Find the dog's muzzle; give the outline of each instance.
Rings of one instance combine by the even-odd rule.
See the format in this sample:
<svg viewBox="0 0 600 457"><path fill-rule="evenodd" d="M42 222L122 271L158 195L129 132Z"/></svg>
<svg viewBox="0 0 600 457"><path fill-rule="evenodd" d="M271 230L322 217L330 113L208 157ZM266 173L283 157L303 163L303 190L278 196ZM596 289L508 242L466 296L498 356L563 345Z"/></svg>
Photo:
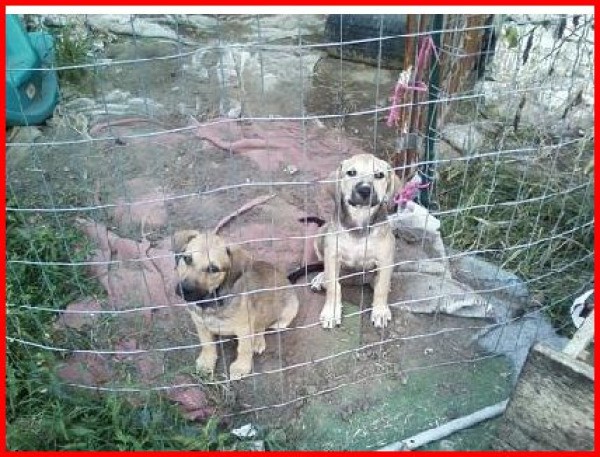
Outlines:
<svg viewBox="0 0 600 457"><path fill-rule="evenodd" d="M202 290L199 290L188 283L184 281L181 281L175 287L176 294L188 302L199 302L195 305L204 308L208 308L218 306L222 304L222 299L219 298L219 291L218 289L210 293Z"/></svg>
<svg viewBox="0 0 600 457"><path fill-rule="evenodd" d="M360 182L355 185L352 191L351 197L348 202L352 206L371 206L371 207L379 205L380 202L374 190L373 186L369 183Z"/></svg>

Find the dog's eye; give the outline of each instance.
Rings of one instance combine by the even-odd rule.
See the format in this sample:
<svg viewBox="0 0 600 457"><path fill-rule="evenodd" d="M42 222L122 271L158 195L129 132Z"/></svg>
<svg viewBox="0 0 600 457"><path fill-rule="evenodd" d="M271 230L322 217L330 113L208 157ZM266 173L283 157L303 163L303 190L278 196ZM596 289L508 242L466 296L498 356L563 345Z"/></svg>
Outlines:
<svg viewBox="0 0 600 457"><path fill-rule="evenodd" d="M375 179L381 179L385 177L383 176L385 176L383 172L379 172L374 174Z"/></svg>
<svg viewBox="0 0 600 457"><path fill-rule="evenodd" d="M175 253L175 259L176 267L179 263L180 259L183 259L184 261L187 265L191 265L192 263L192 256L188 254Z"/></svg>
<svg viewBox="0 0 600 457"><path fill-rule="evenodd" d="M356 176L357 173L356 170L352 169L350 170L349 170L345 173L349 176L352 177Z"/></svg>
<svg viewBox="0 0 600 457"><path fill-rule="evenodd" d="M220 272L220 271L219 267L213 264L211 264L206 268L206 272L209 273L216 273Z"/></svg>

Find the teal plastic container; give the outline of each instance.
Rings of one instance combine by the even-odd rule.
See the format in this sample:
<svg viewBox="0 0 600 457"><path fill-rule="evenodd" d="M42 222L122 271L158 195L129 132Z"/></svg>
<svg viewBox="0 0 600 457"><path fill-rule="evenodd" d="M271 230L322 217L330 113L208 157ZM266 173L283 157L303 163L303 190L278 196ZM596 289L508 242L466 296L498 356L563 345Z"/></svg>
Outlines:
<svg viewBox="0 0 600 457"><path fill-rule="evenodd" d="M54 42L52 36L46 33L38 32L27 33L17 15L6 15L6 121L8 126L21 125L36 125L42 123L51 116L58 101L58 81L56 71L52 69L54 61Z"/></svg>

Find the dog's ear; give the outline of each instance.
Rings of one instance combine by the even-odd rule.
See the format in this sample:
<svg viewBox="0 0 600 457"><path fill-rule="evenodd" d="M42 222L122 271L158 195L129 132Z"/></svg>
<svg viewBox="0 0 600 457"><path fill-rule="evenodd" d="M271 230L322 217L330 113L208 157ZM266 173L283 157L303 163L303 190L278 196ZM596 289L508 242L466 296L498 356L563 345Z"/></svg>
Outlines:
<svg viewBox="0 0 600 457"><path fill-rule="evenodd" d="M241 246L237 244L231 244L226 247L226 252L230 259L231 263L237 263L244 264L250 260L251 260L252 256L248 251Z"/></svg>
<svg viewBox="0 0 600 457"><path fill-rule="evenodd" d="M248 252L240 246L236 244L226 246L226 252L229 257L228 280L233 283L252 265L252 259Z"/></svg>
<svg viewBox="0 0 600 457"><path fill-rule="evenodd" d="M200 234L197 230L183 230L176 232L173 236L173 251L177 253L182 252L186 249L185 248L189 242Z"/></svg>
<svg viewBox="0 0 600 457"><path fill-rule="evenodd" d="M226 246L226 251L229 258L231 264L239 263L243 263L247 255L245 251L241 246L235 244Z"/></svg>
<svg viewBox="0 0 600 457"><path fill-rule="evenodd" d="M389 210L393 210L394 205L394 198L396 194L400 191L404 183L396 173L393 169L390 169L390 173L388 176L388 180L386 192L386 198Z"/></svg>
<svg viewBox="0 0 600 457"><path fill-rule="evenodd" d="M339 189L340 181L342 174L343 161L337 169L330 173L326 179L329 182L324 183L324 189L327 195L336 201L339 196Z"/></svg>

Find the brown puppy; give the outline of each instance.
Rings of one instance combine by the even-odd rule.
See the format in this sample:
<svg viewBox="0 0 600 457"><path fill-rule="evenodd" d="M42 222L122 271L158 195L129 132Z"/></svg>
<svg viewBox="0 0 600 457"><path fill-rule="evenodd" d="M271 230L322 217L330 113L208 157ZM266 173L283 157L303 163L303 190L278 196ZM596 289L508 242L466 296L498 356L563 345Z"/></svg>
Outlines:
<svg viewBox="0 0 600 457"><path fill-rule="evenodd" d="M315 248L317 255L324 263L324 271L316 276L311 283L312 290L326 289L326 300L320 316L323 328L331 328L341 324L342 306L339 278L341 268L347 271L367 271L375 269L373 288L374 292L371 319L375 327L384 327L391 319L391 312L387 302L394 261L395 238L387 221L388 208L393 197L402 184L388 163L370 154L360 154L343 161L329 179L336 180L329 189L336 206L330 222L323 226L320 237L315 239Z"/></svg>
<svg viewBox="0 0 600 457"><path fill-rule="evenodd" d="M230 379L238 379L251 372L253 353L262 354L266 345L264 335L254 335L269 328L276 329L286 328L295 317L298 309L298 299L293 289L263 290L290 286L286 276L269 263L261 261L253 261L249 254L237 246L227 246L222 238L211 233L187 230L174 233L174 248L176 255L176 269L179 276L176 293L187 301L201 301L187 308L196 327L200 341L204 345L196 361L196 370L213 373L218 355L214 341L216 335L235 335L238 339L237 357L230 367Z"/></svg>

